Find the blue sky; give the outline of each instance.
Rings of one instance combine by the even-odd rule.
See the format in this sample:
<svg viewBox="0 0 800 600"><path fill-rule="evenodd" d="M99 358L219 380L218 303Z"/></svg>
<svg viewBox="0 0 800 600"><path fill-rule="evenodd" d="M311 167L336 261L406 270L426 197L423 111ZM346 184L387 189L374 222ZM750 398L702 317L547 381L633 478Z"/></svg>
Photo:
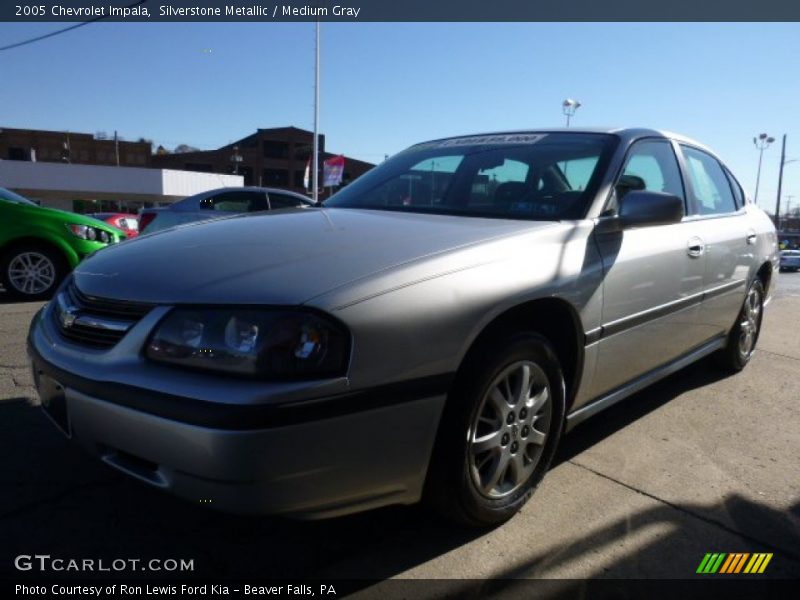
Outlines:
<svg viewBox="0 0 800 600"><path fill-rule="evenodd" d="M758 155L751 138L763 131L778 139L764 154L759 203L774 209L781 135L788 133L787 158L800 158L800 78L795 73L800 50L800 24L712 24L364 23L344 24L322 23L321 131L327 135L327 149L375 163L417 141L454 134L563 125L560 103L568 96L583 102L573 122L577 126L649 126L680 132L711 146L727 162L751 195L754 191ZM0 73L3 82L1 126L92 132L117 130L127 139L146 137L171 148L183 142L206 150L233 141L258 128L291 125L313 128L313 24L270 23L150 24L98 23L34 44L0 53ZM55 23L5 24L0 24L0 46L62 27ZM800 161L786 165L784 193L794 195L793 206L800 206Z"/></svg>

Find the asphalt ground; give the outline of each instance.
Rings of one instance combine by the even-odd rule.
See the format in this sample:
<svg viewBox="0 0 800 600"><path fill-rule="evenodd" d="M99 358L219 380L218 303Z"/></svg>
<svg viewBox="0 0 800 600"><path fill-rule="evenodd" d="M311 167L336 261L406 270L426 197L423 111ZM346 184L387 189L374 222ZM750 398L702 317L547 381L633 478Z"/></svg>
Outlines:
<svg viewBox="0 0 800 600"><path fill-rule="evenodd" d="M0 576L19 576L13 565L15 555L40 553L67 558L101 557L194 559L194 572L181 577L336 578L380 579L401 578L692 578L706 552L772 552L774 556L762 578L800 578L800 275L781 274L777 294L767 311L757 353L748 367L736 376L723 376L706 361L695 364L584 423L564 439L553 468L532 499L512 521L489 532L457 529L419 507L392 507L343 518L313 522L231 516L177 499L121 475L70 444L38 410L23 347L28 324L41 303L16 304L0 299Z"/></svg>

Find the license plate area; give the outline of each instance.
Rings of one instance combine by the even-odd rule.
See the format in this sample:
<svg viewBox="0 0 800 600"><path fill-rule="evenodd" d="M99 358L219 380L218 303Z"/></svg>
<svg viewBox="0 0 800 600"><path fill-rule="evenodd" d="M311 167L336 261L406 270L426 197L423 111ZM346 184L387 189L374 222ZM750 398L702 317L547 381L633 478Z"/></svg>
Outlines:
<svg viewBox="0 0 800 600"><path fill-rule="evenodd" d="M71 437L71 431L64 387L58 382L40 371L34 370L34 376L37 390L39 394L43 411L47 416L67 437Z"/></svg>

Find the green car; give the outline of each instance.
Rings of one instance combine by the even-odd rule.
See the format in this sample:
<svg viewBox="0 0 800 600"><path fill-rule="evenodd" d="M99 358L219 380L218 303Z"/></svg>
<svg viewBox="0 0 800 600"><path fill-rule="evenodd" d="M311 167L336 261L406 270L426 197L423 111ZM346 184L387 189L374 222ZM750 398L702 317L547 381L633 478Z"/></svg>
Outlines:
<svg viewBox="0 0 800 600"><path fill-rule="evenodd" d="M124 234L100 221L73 213L41 207L29 200L4 188L0 188L0 256L1 280L6 292L16 298L31 300L49 298L60 282L83 258L96 251L125 238Z"/></svg>

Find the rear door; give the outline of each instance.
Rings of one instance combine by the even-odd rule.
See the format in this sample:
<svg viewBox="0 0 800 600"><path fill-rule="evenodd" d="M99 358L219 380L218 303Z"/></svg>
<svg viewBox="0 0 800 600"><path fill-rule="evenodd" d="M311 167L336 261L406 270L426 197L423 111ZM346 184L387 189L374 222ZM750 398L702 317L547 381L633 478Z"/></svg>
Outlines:
<svg viewBox="0 0 800 600"><path fill-rule="evenodd" d="M703 334L696 328L703 288L704 253L696 248L700 225L685 217L681 223L633 228L596 235L603 263L604 276L601 338L599 342L597 367L592 387L593 397L605 393L680 356L703 341ZM673 146L670 140L655 138L638 141L630 149L623 169L618 177L604 215L615 215L618 200L633 189L670 193L685 200L684 186Z"/></svg>
<svg viewBox="0 0 800 600"><path fill-rule="evenodd" d="M708 337L726 332L734 323L743 302L747 283L754 260L756 233L752 228L744 208L744 196L738 183L714 156L698 148L681 143L680 148L687 185L690 213L688 218L700 227L702 240L705 247L704 298L699 317L699 325Z"/></svg>

